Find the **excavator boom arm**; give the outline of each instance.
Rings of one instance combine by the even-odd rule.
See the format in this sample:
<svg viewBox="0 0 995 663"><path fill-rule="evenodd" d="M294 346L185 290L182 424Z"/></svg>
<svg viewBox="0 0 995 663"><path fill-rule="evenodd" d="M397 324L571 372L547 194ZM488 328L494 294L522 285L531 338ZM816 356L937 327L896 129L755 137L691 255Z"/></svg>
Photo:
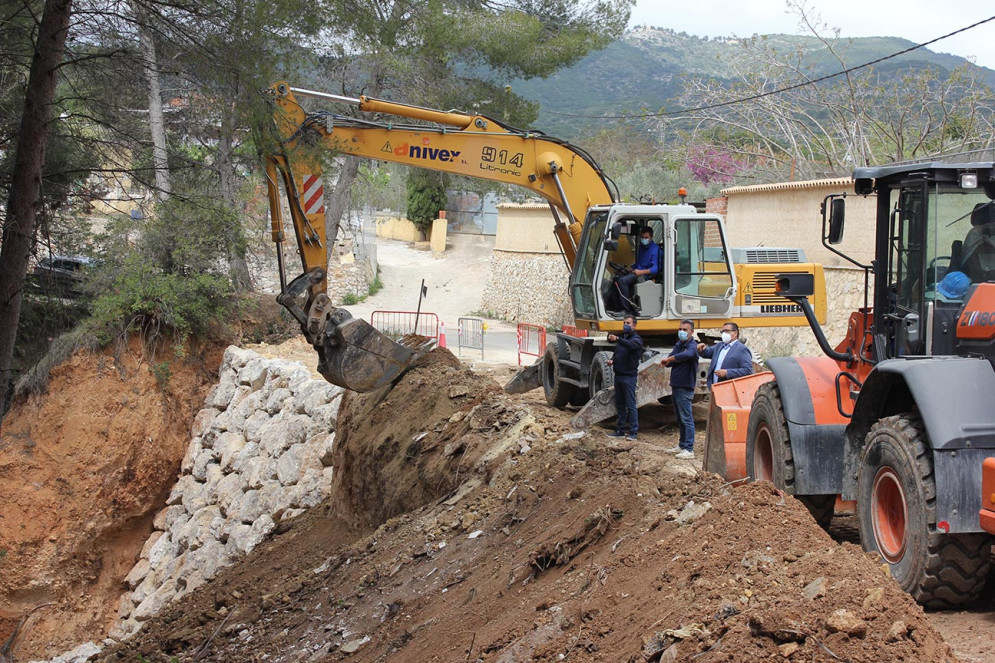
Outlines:
<svg viewBox="0 0 995 663"><path fill-rule="evenodd" d="M548 201L557 221L553 229L567 262L573 265L586 211L593 205L613 203L616 199L608 180L594 160L581 149L541 133L521 131L484 116L435 110L369 98L352 99L297 89L304 96L316 96L352 104L361 112L375 115L370 119L323 112L307 113L288 84L282 81L271 86L274 109L272 129L264 138L264 163L274 241L278 243L282 291L278 299L299 321L305 335L319 353L318 369L330 382L358 391L370 391L387 385L429 347L415 338L396 344L363 321L352 317L344 309L333 307L327 295L327 254L322 161L327 152L391 162L522 186ZM284 239L280 185L282 181L305 273L287 284L279 245ZM307 291L307 304L298 303Z"/></svg>

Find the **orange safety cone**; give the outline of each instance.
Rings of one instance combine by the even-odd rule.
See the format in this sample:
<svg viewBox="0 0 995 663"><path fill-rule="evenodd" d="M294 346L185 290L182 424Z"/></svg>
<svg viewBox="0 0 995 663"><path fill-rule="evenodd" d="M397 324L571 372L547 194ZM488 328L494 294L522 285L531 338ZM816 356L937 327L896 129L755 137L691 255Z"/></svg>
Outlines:
<svg viewBox="0 0 995 663"><path fill-rule="evenodd" d="M444 322L440 321L439 335L438 340L438 346L442 348L446 348L446 338L445 327Z"/></svg>

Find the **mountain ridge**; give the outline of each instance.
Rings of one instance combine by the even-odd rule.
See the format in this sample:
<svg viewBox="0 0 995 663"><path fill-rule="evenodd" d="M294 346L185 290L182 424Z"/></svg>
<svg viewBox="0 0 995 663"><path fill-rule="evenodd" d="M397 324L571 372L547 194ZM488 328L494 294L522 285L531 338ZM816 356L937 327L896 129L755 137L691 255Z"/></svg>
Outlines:
<svg viewBox="0 0 995 663"><path fill-rule="evenodd" d="M778 34L743 37L699 37L674 30L643 25L632 28L621 38L600 51L592 53L571 67L563 69L546 79L516 80L511 83L515 92L541 104L535 128L563 138L573 138L581 134L609 127L618 120L600 116L637 115L641 112L671 111L680 109L678 101L684 78L697 75L727 83L733 80L733 63L747 40L763 39L779 53L799 58L811 76L818 77L840 72L840 63L817 37ZM979 66L962 57L921 48L874 65L876 72L887 74L907 68L936 67L943 76L966 63L987 86L995 87L995 70ZM916 42L898 37L829 38L850 69L916 46Z"/></svg>

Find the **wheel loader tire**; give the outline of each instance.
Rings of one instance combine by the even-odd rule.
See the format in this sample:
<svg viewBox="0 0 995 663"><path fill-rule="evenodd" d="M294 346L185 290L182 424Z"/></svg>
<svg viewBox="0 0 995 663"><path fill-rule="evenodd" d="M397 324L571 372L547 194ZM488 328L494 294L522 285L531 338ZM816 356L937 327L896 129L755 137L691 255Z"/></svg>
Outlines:
<svg viewBox="0 0 995 663"><path fill-rule="evenodd" d="M541 379L547 403L553 407L562 408L570 402L575 390L574 386L559 379L559 362L558 349L556 343L549 343L546 347L541 366Z"/></svg>
<svg viewBox="0 0 995 663"><path fill-rule="evenodd" d="M600 351L595 354L593 359L589 377L589 397L592 398L600 391L614 386L614 372L612 366L608 364L608 360L612 359L613 353L606 351Z"/></svg>
<svg viewBox="0 0 995 663"><path fill-rule="evenodd" d="M921 419L915 414L907 413L881 419L868 431L858 470L857 517L863 550L878 552L889 565L892 577L921 605L931 608L949 608L973 602L983 589L990 562L991 538L986 534L943 534L936 530L936 487L932 451Z"/></svg>
<svg viewBox="0 0 995 663"><path fill-rule="evenodd" d="M748 426L746 458L747 474L751 481L767 480L771 482L778 488L790 494L795 494L795 469L789 434L778 385L773 381L760 386L754 398ZM797 499L803 503L820 526L826 530L833 519L836 495L795 495Z"/></svg>

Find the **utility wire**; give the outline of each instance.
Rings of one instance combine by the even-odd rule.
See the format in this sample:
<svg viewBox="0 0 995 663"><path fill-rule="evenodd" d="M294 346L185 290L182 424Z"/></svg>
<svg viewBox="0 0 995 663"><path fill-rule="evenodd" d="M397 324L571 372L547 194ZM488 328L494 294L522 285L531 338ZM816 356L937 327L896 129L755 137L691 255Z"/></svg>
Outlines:
<svg viewBox="0 0 995 663"><path fill-rule="evenodd" d="M674 111L620 115L597 115L575 114L550 110L540 111L554 115L582 118L599 119L636 119L656 117L672 116L712 109L748 102L807 86L812 85L877 64L925 47L952 36L959 34L995 20L995 15L926 42L920 43L903 50L860 65L845 69L835 73L781 88L750 96L719 103Z"/></svg>

